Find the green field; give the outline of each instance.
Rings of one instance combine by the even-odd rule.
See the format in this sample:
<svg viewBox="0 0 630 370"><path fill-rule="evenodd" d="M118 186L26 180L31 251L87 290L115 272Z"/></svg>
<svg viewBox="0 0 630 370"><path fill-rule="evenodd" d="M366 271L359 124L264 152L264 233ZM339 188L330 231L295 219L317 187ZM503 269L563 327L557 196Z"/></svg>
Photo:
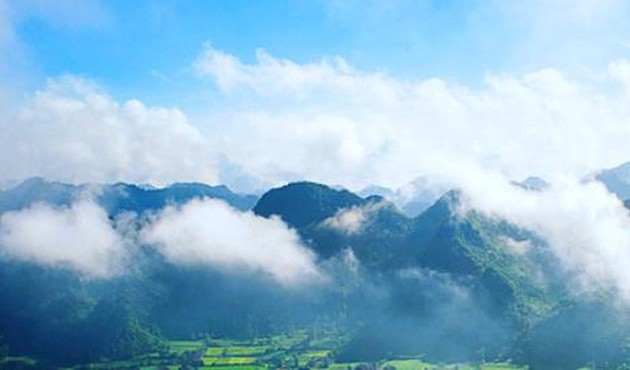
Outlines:
<svg viewBox="0 0 630 370"><path fill-rule="evenodd" d="M353 369L357 366L361 364L361 363L356 362L358 363L335 363L331 364L328 368L330 370L344 370Z"/></svg>
<svg viewBox="0 0 630 370"><path fill-rule="evenodd" d="M252 357L203 357L202 359L204 366L235 366L250 365L256 362L258 358Z"/></svg>
<svg viewBox="0 0 630 370"><path fill-rule="evenodd" d="M349 363L335 363L335 353L342 347L345 337L332 330L328 331L318 330L315 335L306 331L296 331L288 334L257 338L250 340L234 340L223 338L206 338L202 340L177 340L169 341L165 352L148 355L127 361L107 361L91 364L90 369L142 369L147 370L191 368L201 369L234 370L291 369L305 368L339 370L373 369L404 370L523 370L528 368L505 364L432 364L417 358L395 358L367 364L357 362Z"/></svg>
<svg viewBox="0 0 630 370"><path fill-rule="evenodd" d="M528 368L514 365L502 363L492 364L481 364L477 365L467 364L431 364L421 360L407 359L405 360L399 360L387 361L381 364L381 367L392 366L396 368L396 370L437 370L439 369L450 370L524 370Z"/></svg>
<svg viewBox="0 0 630 370"><path fill-rule="evenodd" d="M267 367L261 366L223 366L219 368L221 369L219 370L259 370L268 369ZM204 366L206 365L199 367L199 369L208 369L217 370L217 367L209 366Z"/></svg>
<svg viewBox="0 0 630 370"><path fill-rule="evenodd" d="M170 350L174 353L181 353L185 352L201 350L205 347L202 341L170 341L169 346Z"/></svg>

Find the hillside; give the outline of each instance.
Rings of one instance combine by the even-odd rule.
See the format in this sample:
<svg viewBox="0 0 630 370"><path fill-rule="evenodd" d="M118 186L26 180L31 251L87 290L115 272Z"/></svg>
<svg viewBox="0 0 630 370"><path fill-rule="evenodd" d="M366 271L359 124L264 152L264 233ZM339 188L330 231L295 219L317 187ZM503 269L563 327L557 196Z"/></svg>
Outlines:
<svg viewBox="0 0 630 370"><path fill-rule="evenodd" d="M550 292L552 288L535 280L533 272L543 268L544 244L533 235L503 222L492 220L477 212L472 211L462 215L458 210L460 193L456 191L449 192L423 213L414 218L408 217L382 198L378 197L363 199L348 196L348 192L331 189L321 185L292 184L286 187L275 189L264 195L255 210L268 209L269 199L273 197L276 207L273 212L297 228L309 247L322 258L331 258L349 247L363 266L377 273L397 271L401 269L419 267L450 274L473 277L476 284L487 290L494 301L516 320L538 321L550 314L557 302L559 292ZM344 212L361 212L361 226L355 230L340 229L330 222L331 218L343 216ZM302 207L311 204L317 198L317 215L310 218L308 222L291 222ZM518 244L535 243L538 248L528 254L509 250L508 243ZM339 199L351 199L345 203Z"/></svg>
<svg viewBox="0 0 630 370"><path fill-rule="evenodd" d="M478 362L480 353L495 361L516 360L543 369L555 361L547 349L550 344L568 353L573 346L595 348L594 353L574 355L573 362L580 365L595 357L599 361L623 361L623 348L610 344L630 337L614 307L608 306L606 296L586 303L575 298L546 243L533 233L475 210L462 208L464 193L452 189L417 217L409 217L382 196L361 197L353 193L310 182L293 183L266 192L251 209L252 197L235 194L224 187L212 187L201 184L176 184L160 190L124 184L94 186L78 186L33 179L0 194L0 203L5 211L23 209L38 201L64 207L88 190L113 221L126 212L158 211L171 204L178 204L182 213L190 200L206 196L227 201L235 214L257 227L268 217L277 227L285 222L290 241L310 250L316 270L325 280L286 287L247 265L237 268L219 264L177 263L162 248L140 241L142 231L126 241L131 264L123 274L103 279L87 279L63 264L46 266L34 260L0 259L0 295L4 297L0 321L0 334L11 353L28 355L53 365L87 363L103 358L122 360L165 349L167 341L208 336L246 341L301 330L332 330L339 339L326 348L334 352L335 360L347 363L422 355L432 362ZM587 312L594 317L619 317L592 329L588 337L552 337L557 327L584 322ZM272 246L255 234L247 253L262 254ZM78 340L82 343L71 354L59 350ZM220 219L193 220L205 229ZM214 203L191 203L199 207L219 207ZM284 257L275 254L265 263L272 264ZM132 225L139 230L147 220L142 218ZM201 259L204 249L195 249L195 259ZM215 249L215 253L225 255L225 249ZM287 243L285 239L271 239L278 243ZM176 228L176 235L189 236ZM232 230L218 230L221 236ZM189 247L182 243L175 251Z"/></svg>

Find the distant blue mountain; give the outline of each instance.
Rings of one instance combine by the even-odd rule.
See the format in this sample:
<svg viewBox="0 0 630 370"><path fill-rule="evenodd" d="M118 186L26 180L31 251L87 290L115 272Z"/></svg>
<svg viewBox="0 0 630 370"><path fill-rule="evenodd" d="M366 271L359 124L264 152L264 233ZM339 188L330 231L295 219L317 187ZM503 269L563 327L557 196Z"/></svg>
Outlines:
<svg viewBox="0 0 630 370"><path fill-rule="evenodd" d="M630 200L630 162L627 162L616 167L600 171L595 177L595 178L603 183L607 187L609 191L617 195L621 200Z"/></svg>
<svg viewBox="0 0 630 370"><path fill-rule="evenodd" d="M539 177L533 176L529 176L524 180L520 182L514 182L514 184L523 188L527 190L533 190L538 191L543 190L549 186L549 184L543 179Z"/></svg>
<svg viewBox="0 0 630 370"><path fill-rule="evenodd" d="M137 185L122 183L99 185L75 185L58 182L47 181L41 178L30 178L13 188L0 192L0 212L22 209L36 203L41 202L57 206L68 205L74 200L89 194L111 215L126 211L132 211L140 213L149 210L160 209L169 204L182 204L194 198L208 197L223 200L238 210L249 210L254 206L258 198L252 195L245 195L234 193L225 186L211 186L199 183L177 183L164 188L141 187Z"/></svg>

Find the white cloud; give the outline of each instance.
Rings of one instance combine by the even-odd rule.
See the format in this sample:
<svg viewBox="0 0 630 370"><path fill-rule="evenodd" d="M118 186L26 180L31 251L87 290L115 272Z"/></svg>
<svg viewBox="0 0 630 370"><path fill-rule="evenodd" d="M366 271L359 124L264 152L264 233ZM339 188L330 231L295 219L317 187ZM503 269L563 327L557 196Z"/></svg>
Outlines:
<svg viewBox="0 0 630 370"><path fill-rule="evenodd" d="M212 199L192 201L178 208L169 207L160 212L155 219L142 232L142 237L145 242L155 245L168 260L174 263L188 265L209 265L231 271L263 272L282 284L291 285L319 280L321 277L315 264L313 254L302 246L299 237L295 231L290 229L278 218L267 219L259 217L250 212L242 213L233 209L223 202Z"/></svg>
<svg viewBox="0 0 630 370"><path fill-rule="evenodd" d="M7 159L0 164L3 180L19 180L31 176L42 176L52 179L74 182L99 182L124 181L161 184L176 181L198 180L212 183L217 181L210 144L187 119L181 110L147 106L138 100L131 100L120 103L91 83L79 78L69 76L58 79L50 80L44 89L36 92L26 106L22 107L18 116L0 122L0 128L3 133L0 142L2 157Z"/></svg>
<svg viewBox="0 0 630 370"><path fill-rule="evenodd" d="M337 64L326 61L302 65L265 54L252 64L245 64L232 55L226 74L219 63L206 72L219 86L235 96L231 118L225 132L235 145L223 146L226 156L256 176L271 182L302 178L359 188L372 183L399 188L420 175L461 188L468 194L474 207L517 224L541 235L574 277L581 292L591 292L600 287L614 287L630 303L630 276L626 271L630 261L630 218L622 204L599 184L579 181L585 174L630 160L630 119L628 61L618 58L603 71L578 77L551 67L519 76L505 74L489 75L481 87L472 88L436 78L414 82L394 79L380 73L368 74L356 70L343 61ZM530 175L540 175L555 184L542 192L529 192L512 185L510 180L524 178ZM352 231L364 220L360 213L349 211L331 220L330 224ZM214 58L212 49L205 48L197 65Z"/></svg>
<svg viewBox="0 0 630 370"><path fill-rule="evenodd" d="M70 268L89 278L104 278L121 273L120 264L125 254L123 240L114 229L105 212L91 201L81 199L68 208L55 208L42 204L36 204L24 210L5 213L0 218L0 251L14 259L34 262L49 266Z"/></svg>
<svg viewBox="0 0 630 370"><path fill-rule="evenodd" d="M210 266L234 274L261 273L286 286L325 281L317 266L314 254L303 246L297 233L288 227L278 218L265 219L250 212L243 213L218 200L208 198L193 200L181 206L168 206L140 224L135 214L126 214L111 222L104 210L89 199L79 199L68 207L55 207L45 204L36 204L26 209L4 213L0 218L0 252L4 257L59 268L68 268L87 278L106 278L127 273L138 243L148 244L154 247L170 262L180 265Z"/></svg>
<svg viewBox="0 0 630 370"><path fill-rule="evenodd" d="M342 57L327 58L315 63L299 64L287 59L274 58L263 49L256 50L256 64L247 65L234 56L214 48L210 44L206 43L200 56L195 63L195 68L199 75L212 78L222 90L229 91L244 87L250 88L261 94L307 94L313 89L334 89L355 88L357 72L352 70ZM364 77L375 78L368 75Z"/></svg>
<svg viewBox="0 0 630 370"><path fill-rule="evenodd" d="M513 1L509 2L495 1L495 4L509 16L519 16L521 22L527 23L532 27L545 24L556 23L560 26L569 22L582 27L591 27L623 16L620 12L627 8L628 2L623 0L528 0L526 1Z"/></svg>
<svg viewBox="0 0 630 370"><path fill-rule="evenodd" d="M630 239L623 229L628 218L622 205L599 186L577 182L585 173L630 160L630 118L628 60L617 59L601 72L579 77L551 67L522 75L489 74L482 86L472 88L437 78L418 81L399 80L384 73L367 73L357 70L339 57L303 64L259 52L255 63L247 64L232 55L206 46L195 64L198 72L215 83L227 98L219 122L213 122L205 136L179 110L149 107L136 100L120 103L97 88L77 78L54 80L32 98L16 120L2 123L1 153L6 160L0 166L4 177L19 178L36 174L73 181L111 181L115 179L139 182L165 182L188 179L214 182L217 178L212 160L218 153L245 173L270 184L306 179L358 188L375 183L399 189L422 174L438 182L461 187L469 194L475 206L542 234L584 285L600 284L617 286L626 297L630 296L622 282L626 277L619 261L630 262L625 245ZM255 270L268 263L270 256L262 254L249 261L240 254L229 255L213 254L227 239L218 229L209 231L218 244L205 245L206 235L200 225L181 221L191 232L189 236L176 232L169 222L158 222L151 230L164 230L163 245L189 245L191 249L179 256L177 249L165 247L164 252L188 263L193 255L207 263L243 265ZM223 212L245 235L235 241L238 251L246 251L253 232L268 228L276 230L269 240L290 240L292 235L280 226L271 226L253 216L233 216L217 207L190 206L164 214L165 219L187 219L188 213L211 214ZM527 193L510 185L510 181L534 174L552 180L555 186L540 193ZM268 273L280 280L294 276L296 264L286 270L270 261ZM298 266L308 266L309 257L299 258ZM360 215L345 224L361 224ZM185 238L194 236L196 243L184 243Z"/></svg>
<svg viewBox="0 0 630 370"><path fill-rule="evenodd" d="M618 60L596 78L579 78L555 69L545 69L519 76L489 74L483 86L475 89L436 78L414 82L395 79L381 73L364 73L356 70L342 60L334 63L327 60L303 65L259 52L256 63L246 64L233 56L206 46L196 63L197 67L231 97L231 103L223 117L221 149L229 159L256 177L272 183L304 178L358 188L371 183L397 187L404 185L421 175L448 179L462 167L476 166L499 171L512 178L520 179L533 174L544 176L558 172L578 174L616 165L630 158L630 107L627 102L624 60Z"/></svg>
<svg viewBox="0 0 630 370"><path fill-rule="evenodd" d="M507 251L515 255L520 256L525 255L534 248L533 243L529 240L523 240L519 241L506 236L501 238L503 244Z"/></svg>
<svg viewBox="0 0 630 370"><path fill-rule="evenodd" d="M584 72L584 68L599 66L608 61L627 55L621 43L627 40L630 28L625 16L630 10L630 3L626 0L539 0L527 1L518 0L514 1L495 1L494 3L500 11L504 22L516 36L510 43L508 58L512 69L529 69L552 65L578 72Z"/></svg>
<svg viewBox="0 0 630 370"><path fill-rule="evenodd" d="M523 228L533 231L547 241L552 251L558 258L562 267L572 275L578 294L596 293L601 289L615 289L624 302L630 303L630 273L627 268L630 263L630 214L619 199L607 191L601 183L591 181L583 182L570 177L560 176L553 178L549 187L539 191L529 191L496 177L480 175L476 177L470 177L465 189L469 202L466 206L481 210L494 217L507 220ZM508 245L508 250L513 250L514 245Z"/></svg>
<svg viewBox="0 0 630 370"><path fill-rule="evenodd" d="M366 216L362 207L351 207L353 208L339 210L335 215L326 219L321 223L326 227L335 229L350 235L355 234L360 231L366 220Z"/></svg>
<svg viewBox="0 0 630 370"><path fill-rule="evenodd" d="M336 214L322 221L322 225L329 228L335 229L350 235L358 233L364 226L368 222L371 215L387 205L388 203L384 201L378 202L371 202L361 206L355 206L337 211Z"/></svg>

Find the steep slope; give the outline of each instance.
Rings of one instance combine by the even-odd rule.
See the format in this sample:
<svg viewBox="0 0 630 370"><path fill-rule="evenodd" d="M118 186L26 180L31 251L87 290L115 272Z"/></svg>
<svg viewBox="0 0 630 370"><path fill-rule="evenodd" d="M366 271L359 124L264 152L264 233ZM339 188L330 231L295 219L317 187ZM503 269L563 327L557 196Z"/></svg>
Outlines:
<svg viewBox="0 0 630 370"><path fill-rule="evenodd" d="M395 206L379 196L363 199L349 192L336 190L315 183L296 183L272 190L263 196L254 210L260 215L267 216L275 214L297 229L305 242L321 259L329 259L350 248L361 264L372 272L387 273L409 268L421 268L452 275L469 277L475 286L487 292L499 310L507 313L520 323L529 325L549 315L558 303L561 288L549 285L543 277L552 273L551 258L547 253L545 244L534 235L502 221L489 218L478 212L459 210L461 194L457 191L448 192L424 212L415 218L410 218L399 211Z"/></svg>
<svg viewBox="0 0 630 370"><path fill-rule="evenodd" d="M403 214L391 203L378 196L373 196L365 199L362 205L341 209L332 216L299 230L303 238L314 251L323 258L329 258L347 249L351 249L358 259L368 268L379 271L386 271L396 269L407 265L406 240L412 227L412 219Z"/></svg>
<svg viewBox="0 0 630 370"><path fill-rule="evenodd" d="M57 206L69 204L77 194L79 187L73 185L56 182L49 182L41 178L31 178L24 181L15 187L4 191L0 191L0 212L16 210L27 207L33 203L42 202Z"/></svg>
<svg viewBox="0 0 630 370"><path fill-rule="evenodd" d="M562 295L560 286L551 286L543 277L553 274L552 259L542 241L532 234L500 220L491 219L476 211L458 211L460 194L452 191L416 219L414 229L409 238L409 244L413 245L413 256L421 266L439 271L472 276L489 291L494 301L501 307L509 311L512 316L523 324L530 324L548 316L560 301Z"/></svg>
<svg viewBox="0 0 630 370"><path fill-rule="evenodd" d="M602 170L595 176L597 180L601 181L608 189L611 192L617 195L620 199L625 200L630 199L630 161L619 166L609 169Z"/></svg>

